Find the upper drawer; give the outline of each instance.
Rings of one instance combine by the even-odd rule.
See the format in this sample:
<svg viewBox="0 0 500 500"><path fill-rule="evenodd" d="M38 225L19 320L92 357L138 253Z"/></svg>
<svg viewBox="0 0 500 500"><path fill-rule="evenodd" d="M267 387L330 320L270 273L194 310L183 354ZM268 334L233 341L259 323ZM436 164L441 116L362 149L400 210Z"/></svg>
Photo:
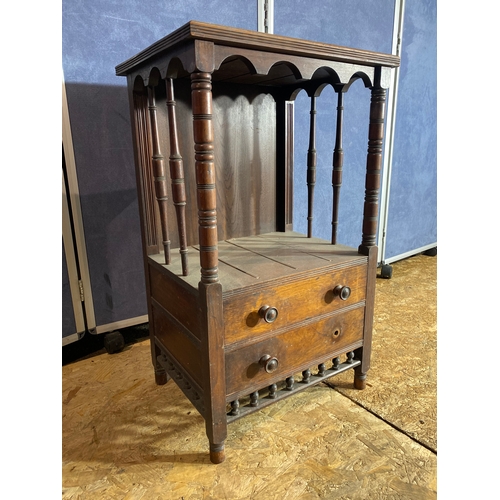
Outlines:
<svg viewBox="0 0 500 500"><path fill-rule="evenodd" d="M366 292L366 278L367 270L366 263L353 267L331 270L313 277L304 277L297 279L288 278L285 283L275 282L265 287L260 288L254 287L238 294L227 296L224 300L225 340L226 345L265 334L292 324L337 310L364 300ZM262 316L263 312L259 313L264 306L277 309L277 318L269 324ZM350 295L345 301L333 291L337 287L349 287Z"/></svg>

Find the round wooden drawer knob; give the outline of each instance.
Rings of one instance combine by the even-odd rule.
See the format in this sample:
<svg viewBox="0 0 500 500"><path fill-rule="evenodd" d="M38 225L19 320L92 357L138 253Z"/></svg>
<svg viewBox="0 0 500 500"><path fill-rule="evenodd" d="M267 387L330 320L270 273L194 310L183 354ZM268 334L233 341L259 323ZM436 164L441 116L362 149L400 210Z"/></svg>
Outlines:
<svg viewBox="0 0 500 500"><path fill-rule="evenodd" d="M275 371L278 367L279 363L277 358L276 357L272 357L269 355L263 355L259 361L259 364L264 367L267 373L271 373Z"/></svg>
<svg viewBox="0 0 500 500"><path fill-rule="evenodd" d="M351 289L347 286L337 285L333 290L333 291L334 296L339 296L341 300L346 300L350 297L351 293Z"/></svg>
<svg viewBox="0 0 500 500"><path fill-rule="evenodd" d="M278 311L276 308L265 305L259 309L259 316L264 319L267 323L273 323L276 319L278 316Z"/></svg>

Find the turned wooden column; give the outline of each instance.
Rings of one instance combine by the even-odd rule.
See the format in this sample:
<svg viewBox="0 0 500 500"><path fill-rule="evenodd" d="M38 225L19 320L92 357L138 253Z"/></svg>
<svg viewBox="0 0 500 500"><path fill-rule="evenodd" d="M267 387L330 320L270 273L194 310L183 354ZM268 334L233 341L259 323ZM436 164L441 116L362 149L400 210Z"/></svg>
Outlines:
<svg viewBox="0 0 500 500"><path fill-rule="evenodd" d="M316 97L314 94L311 98L310 119L309 144L307 158L307 177L308 199L308 214L307 218L308 224L307 235L308 239L312 237L312 228L314 205L314 191L316 180L317 153L316 148Z"/></svg>
<svg viewBox="0 0 500 500"><path fill-rule="evenodd" d="M214 137L212 119L212 95L211 74L207 72L191 73L192 105L197 193L201 274L201 280L199 284L200 304L202 366L206 430L210 445L210 459L212 463L220 463L225 460L224 443L227 436L227 426L225 397L224 327L222 305L222 289L218 275L218 257L216 203L216 180L213 149Z"/></svg>
<svg viewBox="0 0 500 500"><path fill-rule="evenodd" d="M337 91L338 97L336 129L336 134L333 158L332 183L333 191L332 229L332 244L337 244L337 235L339 211L340 190L342 183L343 155L342 140L343 118L343 97L344 93L340 90Z"/></svg>
<svg viewBox="0 0 500 500"><path fill-rule="evenodd" d="M155 91L153 87L148 87L148 106L150 115L151 127L152 153L152 160L156 197L159 208L164 252L165 264L169 265L171 261L170 254L170 244L167 212L168 192L165 168L164 162L164 158L161 152L158 126L157 119L157 111L155 97Z"/></svg>
<svg viewBox="0 0 500 500"><path fill-rule="evenodd" d="M371 247L376 245L376 236L378 220L378 215L380 184L382 163L382 150L384 130L384 119L386 96L386 90L379 87L373 87L371 93L370 117L366 171L365 190L365 195L362 230L362 242L358 249L359 253L367 256Z"/></svg>
<svg viewBox="0 0 500 500"><path fill-rule="evenodd" d="M141 236L143 249L146 289L150 291L150 286L147 259L147 255L159 253L159 247L156 235L155 200L153 185L151 132L148 105L148 98L146 89L137 92L129 88L129 99L131 103L131 118L136 168L136 179L139 207L139 213L142 227ZM151 357L155 375L155 381L157 385L164 385L170 378L164 368L158 363L157 358L161 352L155 341L154 323L150 321L149 329ZM147 301L148 318L153 318L151 302Z"/></svg>
<svg viewBox="0 0 500 500"><path fill-rule="evenodd" d="M204 72L191 73L192 105L196 175L197 185L197 196L199 227L200 260L201 268L201 282L206 284L218 282L218 262L216 196L214 156L214 139L212 119L212 95L211 74Z"/></svg>
<svg viewBox="0 0 500 500"><path fill-rule="evenodd" d="M176 212L180 247L180 251L182 270L184 276L188 275L187 245L186 222L186 193L184 177L183 160L179 150L177 125L175 107L174 87L172 78L166 78L166 88L167 98L166 102L168 114L169 128L170 154L169 158L170 174L172 185L172 196Z"/></svg>

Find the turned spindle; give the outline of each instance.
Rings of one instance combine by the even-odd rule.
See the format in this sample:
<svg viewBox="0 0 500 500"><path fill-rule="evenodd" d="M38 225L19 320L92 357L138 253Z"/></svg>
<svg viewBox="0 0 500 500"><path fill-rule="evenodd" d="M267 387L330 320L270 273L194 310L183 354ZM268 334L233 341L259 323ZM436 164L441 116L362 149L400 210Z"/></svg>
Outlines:
<svg viewBox="0 0 500 500"><path fill-rule="evenodd" d="M354 359L354 352L351 351L346 354L346 363L351 364L353 363Z"/></svg>
<svg viewBox="0 0 500 500"><path fill-rule="evenodd" d="M308 227L307 233L308 239L312 237L313 208L314 202L314 191L316 180L317 153L316 148L316 95L311 97L310 121L309 140L309 145L307 157L307 178L308 200L308 217L307 215Z"/></svg>
<svg viewBox="0 0 500 500"><path fill-rule="evenodd" d="M311 373L310 369L307 369L303 371L302 374L303 379L302 380L303 383L309 383L310 381Z"/></svg>
<svg viewBox="0 0 500 500"><path fill-rule="evenodd" d="M362 242L358 249L359 253L367 256L371 246L376 246L376 238L378 219L379 196L382 162L382 150L384 130L384 119L386 96L386 89L375 87L371 91L370 116L368 148L366 167L365 192L362 232Z"/></svg>
<svg viewBox="0 0 500 500"><path fill-rule="evenodd" d="M333 359L332 364L332 370L338 370L338 368L340 364L340 359L341 358L337 357Z"/></svg>
<svg viewBox="0 0 500 500"><path fill-rule="evenodd" d="M201 273L201 282L207 284L219 282L218 271L218 251L216 197L214 154L214 137L212 119L212 96L211 73L191 73L192 106L196 177L197 185L197 197L199 228L199 241Z"/></svg>
<svg viewBox="0 0 500 500"><path fill-rule="evenodd" d="M157 119L157 112L154 87L149 86L148 89L148 105L150 117L152 145L152 160L156 197L159 208L164 252L165 260L165 264L170 264L170 246L167 210L168 194L164 158L161 152Z"/></svg>
<svg viewBox="0 0 500 500"><path fill-rule="evenodd" d="M250 399L250 404L249 402L250 407L258 407L259 405L259 393L260 392L256 391L252 393L251 392Z"/></svg>
<svg viewBox="0 0 500 500"><path fill-rule="evenodd" d="M179 152L178 135L175 107L174 88L172 78L166 78L166 102L168 114L170 150L169 160L170 174L172 186L172 197L176 213L179 238L182 273L184 276L188 276L187 245L186 220L186 193L184 177L183 160Z"/></svg>
<svg viewBox="0 0 500 500"><path fill-rule="evenodd" d="M240 411L239 409L240 405L239 400L234 400L236 401L231 402L231 409L230 414L231 416L235 416L239 415Z"/></svg>
<svg viewBox="0 0 500 500"><path fill-rule="evenodd" d="M294 378L292 375L291 377L287 377L285 382L286 384L286 390L291 391L293 390L294 382Z"/></svg>
<svg viewBox="0 0 500 500"><path fill-rule="evenodd" d="M342 139L343 119L343 97L344 93L340 90L337 91L338 98L335 143L333 157L332 185L333 189L333 201L332 224L332 244L337 244L337 234L339 214L339 208L340 192L342 181L343 157Z"/></svg>
<svg viewBox="0 0 500 500"><path fill-rule="evenodd" d="M138 166L141 172L143 193L142 202L144 205L144 235L147 248L158 247L156 228L157 226L155 206L156 202L155 197L154 178L152 166L151 135L151 127L148 108L148 98L147 93L141 92L133 92L135 120L135 129L138 139ZM159 253L159 247L155 252ZM152 357L156 360L156 355Z"/></svg>
<svg viewBox="0 0 500 500"><path fill-rule="evenodd" d="M322 363L318 365L318 376L324 376L326 369L326 367L324 363Z"/></svg>
<svg viewBox="0 0 500 500"><path fill-rule="evenodd" d="M268 397L272 399L276 399L277 395L277 384L273 384L269 386L269 392Z"/></svg>

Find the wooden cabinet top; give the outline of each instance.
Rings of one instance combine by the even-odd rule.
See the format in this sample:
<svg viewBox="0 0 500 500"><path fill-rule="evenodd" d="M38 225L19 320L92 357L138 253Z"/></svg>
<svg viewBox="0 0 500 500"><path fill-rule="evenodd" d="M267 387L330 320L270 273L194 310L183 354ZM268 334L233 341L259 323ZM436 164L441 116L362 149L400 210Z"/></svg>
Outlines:
<svg viewBox="0 0 500 500"><path fill-rule="evenodd" d="M150 76L151 69L155 67L159 70L161 77L181 77L196 71L221 73L217 78L214 74L214 80L229 80L233 83L245 83L283 86L301 81L329 78L334 72L338 77L338 83L344 83L356 72L363 71L368 79L373 81L373 75L377 68L381 68L386 73L391 68L399 66L401 58L393 55L282 36L204 23L196 21L191 21L180 28L156 42L116 67L116 76L138 75L147 80ZM349 76L342 75L346 70Z"/></svg>

